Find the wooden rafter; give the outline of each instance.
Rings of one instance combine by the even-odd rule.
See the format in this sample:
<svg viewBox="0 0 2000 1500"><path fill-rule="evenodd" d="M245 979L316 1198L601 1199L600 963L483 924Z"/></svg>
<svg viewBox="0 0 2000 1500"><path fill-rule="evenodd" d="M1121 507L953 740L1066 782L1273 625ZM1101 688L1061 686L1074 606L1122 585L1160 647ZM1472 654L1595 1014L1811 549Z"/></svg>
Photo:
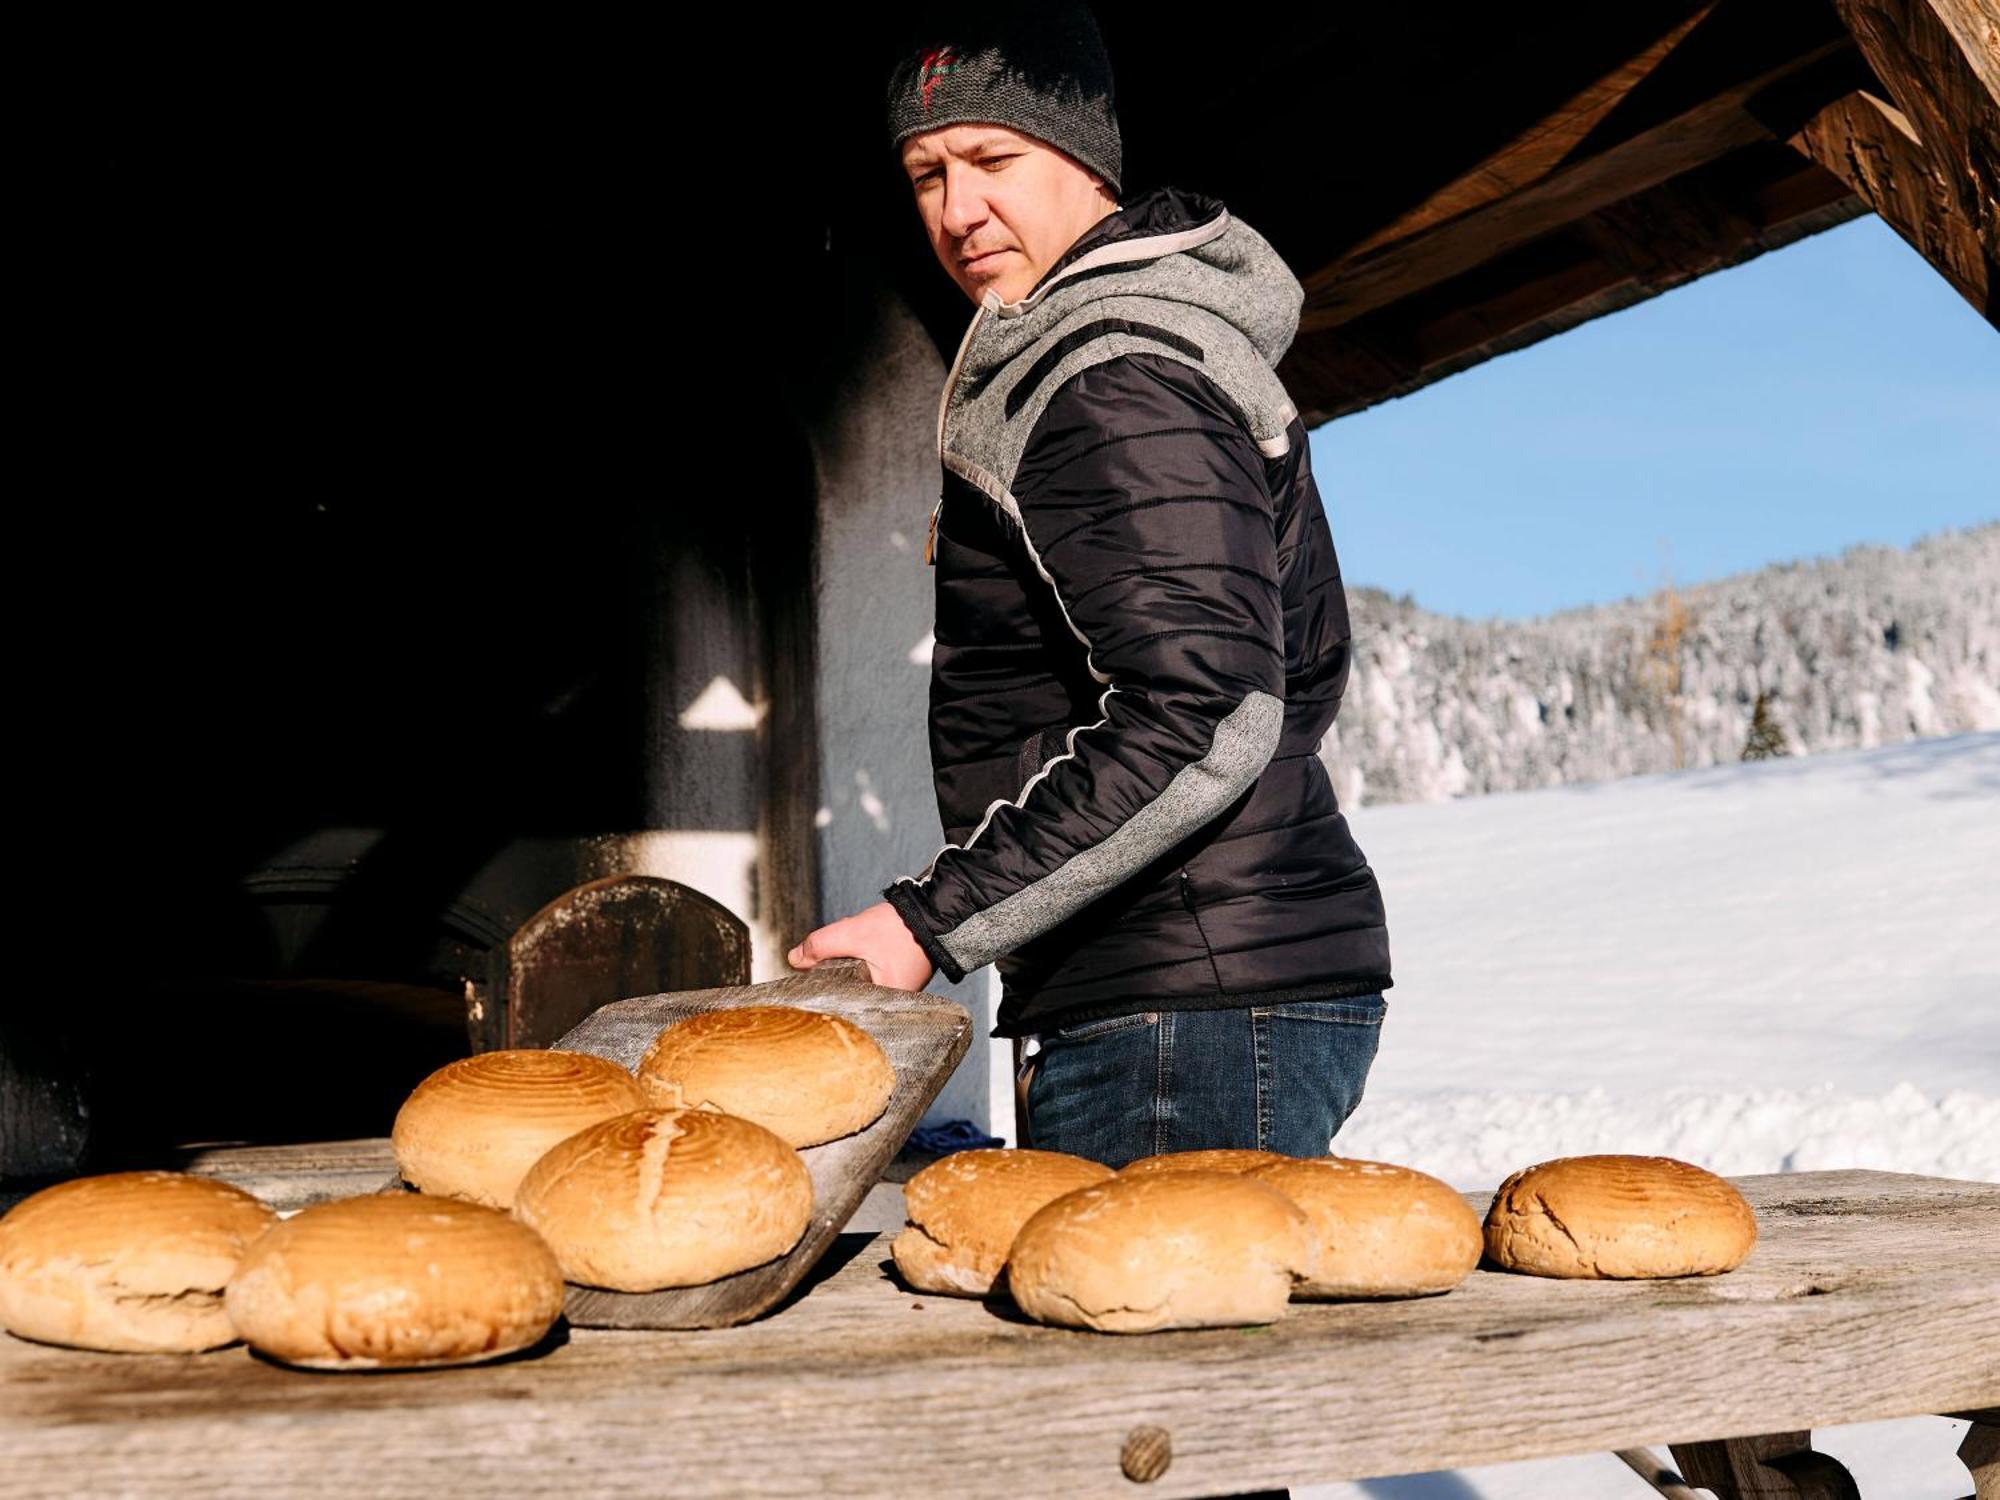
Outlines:
<svg viewBox="0 0 2000 1500"><path fill-rule="evenodd" d="M1867 205L1834 175L1778 142L1766 140L1735 156L1604 208L1555 234L1344 326L1297 339L1279 370L1289 387L1303 394L1306 420L1313 424L1410 392L1456 372L1648 298L1666 289L1804 238L1867 212Z"/></svg>
<svg viewBox="0 0 2000 1500"><path fill-rule="evenodd" d="M1508 147L1531 155L1543 168L1539 177L1504 168L1493 158L1400 218L1399 225L1420 227L1392 239L1375 233L1362 248L1303 278L1308 292L1300 333L1336 328L1765 137L1770 130L1744 107L1748 101L1786 82L1820 75L1852 54L1852 40L1836 28L1829 33L1801 37L1776 60L1718 82L1650 125L1593 150L1578 151L1566 135L1590 113L1603 110L1610 86L1605 80L1576 96L1564 131L1539 129ZM1642 59L1657 68L1689 33L1677 27L1643 53ZM1613 74L1628 89L1641 74L1629 62ZM1566 147L1551 167L1545 154L1552 139Z"/></svg>
<svg viewBox="0 0 2000 1500"><path fill-rule="evenodd" d="M1436 225L1477 210L1532 185L1557 168L1643 79L1650 75L1698 23L1714 11L1716 0L1712 0L1674 22L1663 34L1601 77L1595 78L1564 103L1471 168L1350 247L1347 258L1359 258L1379 246L1401 243Z"/></svg>

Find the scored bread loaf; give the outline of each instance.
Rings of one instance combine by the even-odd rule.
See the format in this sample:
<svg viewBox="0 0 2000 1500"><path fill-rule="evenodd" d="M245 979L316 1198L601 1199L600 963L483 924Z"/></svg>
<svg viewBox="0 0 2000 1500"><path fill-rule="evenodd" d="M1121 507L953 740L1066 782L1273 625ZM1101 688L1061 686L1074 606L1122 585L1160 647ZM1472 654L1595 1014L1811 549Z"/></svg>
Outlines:
<svg viewBox="0 0 2000 1500"><path fill-rule="evenodd" d="M1729 1181L1693 1164L1668 1157L1606 1154L1553 1159L1513 1173L1498 1188L1483 1225L1486 1255L1503 1268L1545 1276L1577 1278L1652 1278L1718 1274L1734 1268L1750 1253L1758 1234L1754 1211Z"/></svg>
<svg viewBox="0 0 2000 1500"><path fill-rule="evenodd" d="M310 1205L274 1227L253 1245L226 1291L227 1311L238 1332L256 1349L288 1364L331 1370L423 1368L484 1362L531 1346L542 1339L562 1311L565 1286L552 1252L533 1232L496 1209L447 1198L396 1192Z"/></svg>
<svg viewBox="0 0 2000 1500"><path fill-rule="evenodd" d="M1437 1294L1454 1288L1477 1266L1482 1252L1481 1220L1473 1208L1447 1184L1422 1172L1389 1163L1332 1157L1290 1160L1253 1169L1248 1175L1285 1193L1307 1214L1316 1251L1314 1269L1293 1291L1295 1299L1386 1298Z"/></svg>
<svg viewBox="0 0 2000 1500"><path fill-rule="evenodd" d="M404 1180L426 1193L455 1197L503 1209L510 1207L519 1182L533 1163L561 1140L606 1118L646 1107L646 1093L628 1070L602 1057L555 1050L504 1049L454 1060L426 1077L401 1105L392 1128L392 1145Z"/></svg>
<svg viewBox="0 0 2000 1500"><path fill-rule="evenodd" d="M796 1148L813 1145L854 1133L880 1118L894 1089L895 1071L885 1052L868 1032L839 1015L783 1005L753 1005L704 1011L666 1027L653 1041L635 1071L654 1108L701 1108L757 1122Z"/></svg>
<svg viewBox="0 0 2000 1500"><path fill-rule="evenodd" d="M915 1289L952 1295L985 1296L996 1287L1015 1236L1029 1217L1050 1201L1075 1188L1112 1177L1110 1167L1065 1153L1028 1149L981 1148L956 1152L928 1165L909 1179L904 1188L907 1225L891 1244L892 1257L903 1278Z"/></svg>
<svg viewBox="0 0 2000 1500"><path fill-rule="evenodd" d="M275 1212L251 1194L219 1181L168 1171L129 1171L80 1178L41 1189L0 1218L0 1326L24 1338L74 1347L119 1352L199 1352L236 1341L222 1295L247 1248L279 1221Z"/></svg>
<svg viewBox="0 0 2000 1500"><path fill-rule="evenodd" d="M757 1123L708 1110L638 1110L592 1126L554 1147L529 1170L516 1195L513 1213L548 1241L569 1281L618 1291L641 1292L701 1284L766 1262L794 1248L810 1222L814 1201L812 1178L797 1150Z"/></svg>
<svg viewBox="0 0 2000 1500"><path fill-rule="evenodd" d="M1135 1333L1174 1328L1268 1323L1283 1314L1296 1279L1312 1270L1312 1248L1306 1214L1271 1186L1241 1175L1188 1170L1119 1176L1071 1191L1045 1205L1026 1221L1009 1252L1006 1282L1017 1306L1036 1321L1108 1332Z"/></svg>

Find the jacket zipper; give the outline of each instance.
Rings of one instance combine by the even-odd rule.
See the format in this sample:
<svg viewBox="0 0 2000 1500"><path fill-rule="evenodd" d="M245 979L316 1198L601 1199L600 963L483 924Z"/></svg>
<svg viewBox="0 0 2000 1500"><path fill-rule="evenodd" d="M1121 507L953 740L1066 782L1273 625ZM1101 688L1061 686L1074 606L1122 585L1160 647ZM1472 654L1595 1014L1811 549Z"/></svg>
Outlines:
<svg viewBox="0 0 2000 1500"><path fill-rule="evenodd" d="M1207 956L1219 993L1223 988L1219 970L1209 938L1195 905L1191 877L1184 866L1178 873L1180 888L1186 908L1189 912L1201 941L1203 951Z"/></svg>

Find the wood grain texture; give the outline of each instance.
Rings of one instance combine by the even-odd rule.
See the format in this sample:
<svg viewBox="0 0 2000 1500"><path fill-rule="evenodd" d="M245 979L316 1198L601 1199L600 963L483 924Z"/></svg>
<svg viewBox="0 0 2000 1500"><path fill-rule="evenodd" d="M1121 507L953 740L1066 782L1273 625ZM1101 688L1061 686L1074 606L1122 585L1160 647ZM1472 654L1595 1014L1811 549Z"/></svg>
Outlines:
<svg viewBox="0 0 2000 1500"><path fill-rule="evenodd" d="M886 1237L841 1236L806 1292L745 1327L687 1332L575 1331L525 1356L489 1366L373 1377L299 1373L258 1361L240 1347L195 1357L89 1355L0 1338L0 1495L434 1495L486 1488L495 1493L856 1496L924 1492L968 1496L1130 1494L1120 1461L1135 1427L1163 1428L1172 1459L1147 1494L1193 1496L1552 1455L1668 1444L2000 1404L2000 1186L1861 1171L1733 1178L1760 1215L1760 1244L1734 1273L1662 1282L1563 1281L1478 1270L1450 1294L1400 1303L1296 1304L1274 1325L1120 1337L1034 1326L1000 1303L909 1295L890 1273Z"/></svg>
<svg viewBox="0 0 2000 1500"><path fill-rule="evenodd" d="M1852 34L1859 50L1913 129L1953 205L1954 217L1971 230L1989 264L2000 263L2000 9L1987 0L1833 0L1833 8ZM1991 321L2000 313L1991 303L1984 311Z"/></svg>
<svg viewBox="0 0 2000 1500"><path fill-rule="evenodd" d="M753 1319L778 1303L807 1275L875 1185L969 1047L973 1023L964 1007L933 995L883 988L869 982L863 961L843 958L821 962L811 970L764 983L634 998L600 1008L554 1045L565 1050L593 1053L632 1068L665 1026L704 1011L754 1005L791 1005L840 1015L867 1030L888 1056L897 1077L883 1114L859 1133L799 1150L814 1181L814 1215L799 1243L785 1256L710 1283L649 1293L625 1293L572 1285L566 1311L572 1326L631 1329L689 1329L726 1327Z"/></svg>
<svg viewBox="0 0 2000 1500"><path fill-rule="evenodd" d="M1960 216L1959 195L1944 178L1907 119L1896 107L1865 91L1857 91L1822 108L1788 139L1795 148L1841 179L1926 260L1983 316L1992 319L1996 305L1992 260L1982 246L1972 223Z"/></svg>
<svg viewBox="0 0 2000 1500"><path fill-rule="evenodd" d="M159 1164L163 1167L224 1181L248 1191L282 1212L296 1210L310 1204L389 1190L401 1185L390 1138L384 1137L290 1145L186 1149Z"/></svg>

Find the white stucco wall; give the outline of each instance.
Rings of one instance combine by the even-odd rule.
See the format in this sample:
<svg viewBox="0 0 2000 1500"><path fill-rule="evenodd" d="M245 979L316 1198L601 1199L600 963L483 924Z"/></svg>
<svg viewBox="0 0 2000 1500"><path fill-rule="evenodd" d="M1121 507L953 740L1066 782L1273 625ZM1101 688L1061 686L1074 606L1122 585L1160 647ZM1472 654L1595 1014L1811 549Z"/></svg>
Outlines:
<svg viewBox="0 0 2000 1500"><path fill-rule="evenodd" d="M926 528L941 482L935 446L936 410L946 366L922 326L865 262L848 262L841 296L845 367L818 416L806 419L819 496L818 677L822 804L818 814L823 921L848 915L881 899L880 890L897 876L922 871L943 843L930 770L927 723L934 574L922 557ZM998 986L989 966L954 987L937 975L931 989L966 1006L975 1023L974 1044L925 1120L969 1119L993 1134L1012 1136L1011 1044L989 1040Z"/></svg>

